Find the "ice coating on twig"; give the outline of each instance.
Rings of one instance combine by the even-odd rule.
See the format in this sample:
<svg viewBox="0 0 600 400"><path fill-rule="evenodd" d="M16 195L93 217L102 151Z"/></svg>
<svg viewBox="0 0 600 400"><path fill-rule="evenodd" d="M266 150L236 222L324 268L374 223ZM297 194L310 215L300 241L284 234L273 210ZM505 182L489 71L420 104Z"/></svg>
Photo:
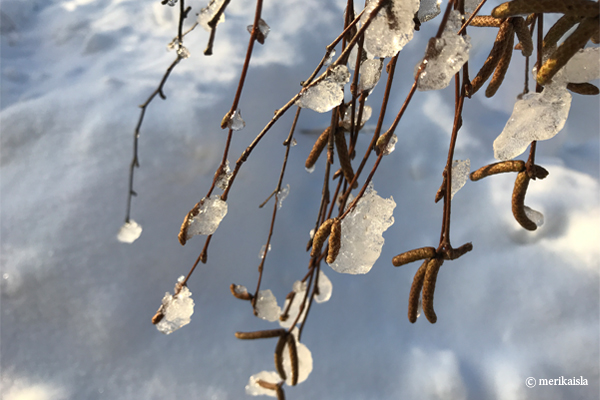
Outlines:
<svg viewBox="0 0 600 400"><path fill-rule="evenodd" d="M318 303L322 303L327 301L331 298L332 292L332 284L329 278L325 274L322 270L319 270L318 282L319 294L314 297L314 300Z"/></svg>
<svg viewBox="0 0 600 400"><path fill-rule="evenodd" d="M585 83L596 79L600 79L600 47L594 47L592 48L586 48L578 51L568 62L562 69L564 78L568 83Z"/></svg>
<svg viewBox="0 0 600 400"><path fill-rule="evenodd" d="M262 387L257 383L259 380L262 381L275 384L279 383L281 379L278 373L274 371L263 371L251 376L248 383L245 388L246 394L254 396L265 395L273 397L276 397L276 391Z"/></svg>
<svg viewBox="0 0 600 400"><path fill-rule="evenodd" d="M451 186L451 200L457 192L464 186L468 179L470 172L470 159L465 160L454 160L452 165Z"/></svg>
<svg viewBox="0 0 600 400"><path fill-rule="evenodd" d="M414 31L414 23L413 19L419 8L419 0L393 0L384 6L370 24L365 33L364 46L371 56L384 58L394 56L412 39ZM370 0L366 7L366 11L361 18L362 24L366 21L372 11L379 2L376 0Z"/></svg>
<svg viewBox="0 0 600 400"><path fill-rule="evenodd" d="M258 254L259 259L263 259L266 255L266 253L270 251L272 247L270 243L267 250L266 245L263 245L261 248L259 255Z"/></svg>
<svg viewBox="0 0 600 400"><path fill-rule="evenodd" d="M454 76L462 67L468 59L471 46L469 35L456 35L462 24L462 19L461 15L458 11L453 10L450 15L445 29L441 38L432 40L429 45L425 56L426 60L425 68L420 74L417 87L419 91L438 90L447 87ZM421 64L420 61L415 68L415 77Z"/></svg>
<svg viewBox="0 0 600 400"><path fill-rule="evenodd" d="M503 161L512 159L523 153L532 141L546 140L555 136L564 126L570 109L572 97L561 82L553 82L545 86L541 93L528 93L516 102L511 116L500 135L496 138L493 144L495 158Z"/></svg>
<svg viewBox="0 0 600 400"><path fill-rule="evenodd" d="M277 305L277 301L271 290L268 289L259 291L256 300L255 307L258 317L266 320L272 322L276 321L281 313L281 308Z"/></svg>
<svg viewBox="0 0 600 400"><path fill-rule="evenodd" d="M288 328L292 326L297 318L307 290L307 286L306 282L299 281L295 281L293 287L293 291L295 294L291 306L289 307L288 316L285 321L279 320L279 325L284 328ZM301 323L306 315L307 308L305 306L301 317L299 318L297 323ZM286 299L284 304L283 309L284 310L288 309L289 299Z"/></svg>
<svg viewBox="0 0 600 400"><path fill-rule="evenodd" d="M329 265L338 273L363 274L369 272L380 255L384 243L383 232L389 228L394 222L393 211L396 205L392 197L384 199L378 195L371 182L362 197L357 203L355 208L342 220L341 225L342 236L340 252L334 263Z"/></svg>
<svg viewBox="0 0 600 400"><path fill-rule="evenodd" d="M240 108L232 113L227 123L228 128L233 129L231 130L237 131L241 130L246 126L245 122L242 118Z"/></svg>
<svg viewBox="0 0 600 400"><path fill-rule="evenodd" d="M350 131L351 127L351 107L348 107L345 111L344 116L341 123L341 127L347 131ZM369 120L372 114L372 108L366 104L363 108L363 112L361 118L360 129ZM355 126L357 126L359 114L359 109L358 105L355 109Z"/></svg>
<svg viewBox="0 0 600 400"><path fill-rule="evenodd" d="M260 42L264 43L264 41L267 37L270 31L270 28L268 24L261 18L258 23L258 28L262 36L259 41ZM247 28L248 32L251 34L253 29L253 25L248 25Z"/></svg>
<svg viewBox="0 0 600 400"><path fill-rule="evenodd" d="M292 332L296 345L298 360L298 379L297 384L301 383L307 379L313 368L313 361L311 351L302 343L298 341L298 330L296 327ZM283 357L283 367L287 377L286 384L292 386L292 376L290 354L287 342L282 353Z"/></svg>
<svg viewBox="0 0 600 400"><path fill-rule="evenodd" d="M225 0L210 0L209 4L204 9L203 7L198 15L197 22L206 30L210 32L212 28L209 25L209 23L214 17L223 4ZM217 25L225 21L224 13L222 13L217 22Z"/></svg>
<svg viewBox="0 0 600 400"><path fill-rule="evenodd" d="M221 171L217 179L216 184L220 189L225 190L228 186L230 180L233 174L231 170L229 161L227 160L226 159L225 165Z"/></svg>
<svg viewBox="0 0 600 400"><path fill-rule="evenodd" d="M200 207L197 215L193 217L189 223L187 230L186 239L187 240L196 235L210 235L214 233L218 227L220 223L227 213L228 208L226 202L220 199L219 195L214 195L208 199L204 199L203 203Z"/></svg>
<svg viewBox="0 0 600 400"><path fill-rule="evenodd" d="M235 293L241 295L246 295L248 292L246 287L242 285L235 285L234 288Z"/></svg>
<svg viewBox="0 0 600 400"><path fill-rule="evenodd" d="M178 56L182 59L186 59L190 57L190 53L188 49L184 46L182 45L178 47L177 52Z"/></svg>
<svg viewBox="0 0 600 400"><path fill-rule="evenodd" d="M439 15L441 11L440 6L441 0L421 0L420 5L417 16L421 23L428 21L434 18Z"/></svg>
<svg viewBox="0 0 600 400"><path fill-rule="evenodd" d="M350 74L347 67L342 65L338 65L330 71L328 75L322 80L313 86L307 88L296 102L297 105L303 108L309 108L320 113L329 111L340 104L344 99L343 86L350 80Z"/></svg>
<svg viewBox="0 0 600 400"><path fill-rule="evenodd" d="M132 243L139 238L142 232L142 228L141 225L137 224L134 220L130 219L129 221L124 223L119 230L117 237L118 240L123 243Z"/></svg>
<svg viewBox="0 0 600 400"><path fill-rule="evenodd" d="M183 286L177 295L172 295L167 292L162 300L162 305L160 309L164 317L156 324L156 328L162 333L169 334L186 325L191 321L191 316L194 311L194 302L191 297L191 293L187 286Z"/></svg>
<svg viewBox="0 0 600 400"><path fill-rule="evenodd" d="M383 65L383 60L379 59L367 59L361 63L360 69L359 88L359 92L367 91L368 92L372 91L377 84L380 78Z"/></svg>
<svg viewBox="0 0 600 400"><path fill-rule="evenodd" d="M334 49L332 49L327 58L324 62L324 67L328 67L333 61L336 54L336 50Z"/></svg>
<svg viewBox="0 0 600 400"><path fill-rule="evenodd" d="M392 153L395 149L395 146L398 140L398 138L396 134L392 134L392 136L389 141L386 147L383 151L383 155L388 155Z"/></svg>
<svg viewBox="0 0 600 400"><path fill-rule="evenodd" d="M287 197L289 194L290 189L290 185L288 184L278 192L278 197L277 195L278 201L278 209L281 209L282 207L283 202Z"/></svg>
<svg viewBox="0 0 600 400"><path fill-rule="evenodd" d="M538 228L541 227L544 223L544 217L542 213L535 210L525 205L524 208L525 215L533 222L535 223Z"/></svg>

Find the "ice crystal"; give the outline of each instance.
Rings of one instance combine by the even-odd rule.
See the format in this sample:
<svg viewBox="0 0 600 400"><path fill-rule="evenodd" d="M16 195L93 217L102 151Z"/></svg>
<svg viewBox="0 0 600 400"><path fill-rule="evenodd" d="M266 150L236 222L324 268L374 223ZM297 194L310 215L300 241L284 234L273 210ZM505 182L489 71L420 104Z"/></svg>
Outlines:
<svg viewBox="0 0 600 400"><path fill-rule="evenodd" d="M420 5L417 16L421 23L428 21L434 18L439 15L441 11L440 6L441 0L421 0Z"/></svg>
<svg viewBox="0 0 600 400"><path fill-rule="evenodd" d="M297 145L297 140L294 138L292 138L291 145L290 143L291 147L293 147Z"/></svg>
<svg viewBox="0 0 600 400"><path fill-rule="evenodd" d="M161 332L165 334L169 334L186 325L191 321L191 316L194 311L194 302L191 297L191 293L187 287L188 286L183 286L178 294L172 295L167 292L164 297L163 296L161 310L164 317L156 324L156 328ZM182 282L178 282L179 286Z"/></svg>
<svg viewBox="0 0 600 400"><path fill-rule="evenodd" d="M176 5L177 1L178 0L168 0L167 4L172 7Z"/></svg>
<svg viewBox="0 0 600 400"><path fill-rule="evenodd" d="M264 42L268 35L270 31L270 28L268 24L261 18L258 23L258 27L259 31L257 35L256 39L259 43L264 44ZM253 29L253 25L249 25L248 24L247 29L250 34L252 34Z"/></svg>
<svg viewBox="0 0 600 400"><path fill-rule="evenodd" d="M180 59L186 59L190 57L190 53L188 49L185 46L182 45L177 49L177 53Z"/></svg>
<svg viewBox="0 0 600 400"><path fill-rule="evenodd" d="M367 59L361 63L360 69L359 88L359 92L367 91L368 92L372 91L377 84L380 78L383 65L383 59Z"/></svg>
<svg viewBox="0 0 600 400"><path fill-rule="evenodd" d="M223 4L225 0L210 0L209 4L205 8L201 9L200 13L198 15L197 21L205 30L210 31L212 29L209 24L209 23L215 16ZM222 13L217 21L217 25L225 21L224 13Z"/></svg>
<svg viewBox="0 0 600 400"><path fill-rule="evenodd" d="M398 140L398 138L396 134L392 134L392 136L389 141L386 147L383 151L384 156L385 155L388 155L392 153L395 149L395 146Z"/></svg>
<svg viewBox="0 0 600 400"><path fill-rule="evenodd" d="M544 222L544 217L542 213L530 208L531 207L525 206L524 205L524 210L525 214L529 219L535 223L538 228L542 226Z"/></svg>
<svg viewBox="0 0 600 400"><path fill-rule="evenodd" d="M283 202L287 197L289 194L290 189L290 185L288 184L278 192L278 197L277 195L278 201L278 209L281 209Z"/></svg>
<svg viewBox="0 0 600 400"><path fill-rule="evenodd" d="M332 49L327 58L324 62L323 66L328 67L332 63L334 58L336 54L336 50L334 49Z"/></svg>
<svg viewBox="0 0 600 400"><path fill-rule="evenodd" d="M332 294L332 284L329 278L325 274L322 270L319 271L318 282L319 294L314 297L314 299L317 303L321 303L325 302L329 300Z"/></svg>
<svg viewBox="0 0 600 400"><path fill-rule="evenodd" d="M120 242L125 243L132 243L140 237L142 229L141 225L137 224L134 220L130 219L129 221L124 223L121 227L118 233L117 238Z"/></svg>
<svg viewBox="0 0 600 400"><path fill-rule="evenodd" d="M246 394L254 396L265 395L273 397L276 397L276 391L262 387L258 383L259 380L262 381L275 384L279 383L281 379L280 378L278 373L273 371L263 371L251 376L248 383L245 388Z"/></svg>
<svg viewBox="0 0 600 400"><path fill-rule="evenodd" d="M246 126L245 122L242 118L240 108L232 113L227 123L228 128L233 129L231 130L237 131L241 130Z"/></svg>
<svg viewBox="0 0 600 400"><path fill-rule="evenodd" d="M332 69L325 78L313 86L308 87L305 91L303 91L300 97L295 103L302 108L309 108L315 111L322 113L329 111L340 104L344 99L343 86L350 80L350 74L346 66L339 65Z"/></svg>
<svg viewBox="0 0 600 400"><path fill-rule="evenodd" d="M362 128L364 125L370 118L372 114L372 108L366 104L363 108L362 116L361 117L360 126L358 126L358 120L360 111L359 106L355 107L355 126L358 128ZM351 111L351 107L348 107L345 111L344 116L341 123L341 127L347 131L350 131L351 127L351 117L352 113Z"/></svg>
<svg viewBox="0 0 600 400"><path fill-rule="evenodd" d="M281 308L277 305L277 301L271 290L260 290L256 298L256 302L255 307L258 317L266 320L272 322L276 321L281 313Z"/></svg>
<svg viewBox="0 0 600 400"><path fill-rule="evenodd" d="M259 259L263 259L270 250L271 252L271 249L272 247L270 243L267 250L266 244L265 246L264 244L261 248L259 255L258 254Z"/></svg>
<svg viewBox="0 0 600 400"><path fill-rule="evenodd" d="M217 178L216 184L220 189L225 190L228 186L230 180L233 174L230 168L230 165L228 160L226 160L225 165L220 172Z"/></svg>
<svg viewBox="0 0 600 400"><path fill-rule="evenodd" d="M315 169L316 165L311 166L313 167L307 168L305 166L305 170L309 173L313 173Z"/></svg>
<svg viewBox="0 0 600 400"><path fill-rule="evenodd" d="M369 272L380 255L384 243L383 232L389 228L394 222L393 211L396 205L392 197L385 199L381 198L374 189L371 181L364 195L357 203L355 208L342 220L341 225L342 236L340 252L334 263L329 265L337 272L352 274L364 274Z"/></svg>
<svg viewBox="0 0 600 400"><path fill-rule="evenodd" d="M203 199L203 203L200 207L197 215L193 217L189 223L187 231L186 240L187 240L196 235L210 235L214 233L218 227L220 223L227 213L227 203L220 199L219 195L214 195L208 199Z"/></svg>
<svg viewBox="0 0 600 400"><path fill-rule="evenodd" d="M464 186L467 180L470 173L470 160L468 159L466 160L454 160L452 165L451 178L451 200L457 192Z"/></svg>
<svg viewBox="0 0 600 400"><path fill-rule="evenodd" d="M234 290L237 294L242 295L246 295L248 292L246 287L242 285L235 285L234 288Z"/></svg>

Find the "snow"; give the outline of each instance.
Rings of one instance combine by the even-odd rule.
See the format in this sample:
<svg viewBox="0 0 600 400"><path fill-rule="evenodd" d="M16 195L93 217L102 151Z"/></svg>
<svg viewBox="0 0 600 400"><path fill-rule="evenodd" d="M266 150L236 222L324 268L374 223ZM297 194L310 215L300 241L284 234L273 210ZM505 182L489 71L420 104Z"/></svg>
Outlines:
<svg viewBox="0 0 600 400"><path fill-rule="evenodd" d="M454 160L452 166L451 191L451 200L457 192L464 186L468 179L470 172L470 160L468 159L466 160Z"/></svg>
<svg viewBox="0 0 600 400"><path fill-rule="evenodd" d="M140 236L142 232L142 227L133 220L129 220L129 222L125 222L120 229L118 233L117 238L120 242L125 243L132 243L137 240Z"/></svg>
<svg viewBox="0 0 600 400"><path fill-rule="evenodd" d="M191 296L191 291L184 285L177 295L172 295L167 292L163 298L161 307L163 318L156 324L156 328L162 333L169 335L176 330L190 323L192 315L194 311L194 302Z"/></svg>
<svg viewBox="0 0 600 400"><path fill-rule="evenodd" d="M276 391L268 389L261 386L257 383L258 380L274 384L279 383L280 379L279 374L274 371L263 371L251 376L248 383L245 388L246 394L253 396L265 395L273 397L276 397Z"/></svg>
<svg viewBox="0 0 600 400"><path fill-rule="evenodd" d="M227 203L220 199L219 195L214 195L208 199L205 198L203 203L198 210L198 214L191 219L188 225L186 239L187 240L196 235L211 235L216 231L228 210Z"/></svg>
<svg viewBox="0 0 600 400"><path fill-rule="evenodd" d="M392 197L385 199L376 194L371 181L362 198L357 202L356 206L341 222L342 235L340 252L334 263L329 265L337 272L351 274L365 274L369 272L379 257L384 243L383 234L394 222L393 211L396 205Z"/></svg>
<svg viewBox="0 0 600 400"><path fill-rule="evenodd" d="M319 270L318 282L319 294L314 297L314 300L318 303L328 302L331 297L332 293L332 284L329 278L325 274L322 270Z"/></svg>
<svg viewBox="0 0 600 400"><path fill-rule="evenodd" d="M268 290L260 290L256 298L256 303L255 308L257 312L257 316L262 319L272 322L277 321L281 312L281 308L277 305L277 301L271 290L267 289Z"/></svg>
<svg viewBox="0 0 600 400"><path fill-rule="evenodd" d="M225 165L223 169L219 175L217 179L216 186L225 191L229 184L229 182L233 174L228 160L226 160Z"/></svg>
<svg viewBox="0 0 600 400"><path fill-rule="evenodd" d="M303 108L309 108L320 113L326 112L341 104L344 98L343 88L350 78L350 74L347 67L342 65L338 65L328 73L324 79L314 85L307 88L296 102L297 105Z"/></svg>

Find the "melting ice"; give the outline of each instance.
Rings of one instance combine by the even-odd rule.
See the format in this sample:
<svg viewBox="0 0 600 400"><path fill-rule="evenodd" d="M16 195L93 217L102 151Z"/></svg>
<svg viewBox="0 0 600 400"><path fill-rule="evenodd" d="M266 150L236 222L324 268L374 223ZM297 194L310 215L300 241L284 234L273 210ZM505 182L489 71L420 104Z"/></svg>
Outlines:
<svg viewBox="0 0 600 400"><path fill-rule="evenodd" d="M227 213L228 208L226 202L220 199L219 195L214 195L208 199L205 198L203 203L200 207L198 214L191 219L188 226L186 240L196 235L210 235L214 233L218 227L220 223Z"/></svg>
<svg viewBox="0 0 600 400"><path fill-rule="evenodd" d="M281 308L277 305L277 301L271 290L261 290L258 294L256 300L255 308L257 312L257 316L268 321L272 322L276 321L281 313Z"/></svg>
<svg viewBox="0 0 600 400"><path fill-rule="evenodd" d="M288 312L288 318L284 321L279 320L279 325L284 328L288 328L291 327L298 316L302 304L307 290L307 286L306 282L299 281L295 281L293 287L293 291L295 294L291 305ZM307 311L307 307L305 307L302 314L297 323L301 323L305 316ZM286 298L284 305L283 310L287 310L290 300Z"/></svg>
<svg viewBox="0 0 600 400"><path fill-rule="evenodd" d="M319 294L313 298L318 303L322 303L327 301L331 298L332 292L332 284L329 278L325 274L322 270L319 270L318 282Z"/></svg>
<svg viewBox="0 0 600 400"><path fill-rule="evenodd" d="M439 15L441 11L440 6L441 0L421 0L420 5L417 16L421 23L428 21L434 18Z"/></svg>
<svg viewBox="0 0 600 400"><path fill-rule="evenodd" d="M191 293L187 287L188 286L183 286L180 292L176 295L172 295L167 292L163 298L161 308L163 316L162 320L156 324L156 328L161 332L165 334L169 334L186 325L191 321L191 316L194 311L194 302L191 297Z"/></svg>
<svg viewBox="0 0 600 400"><path fill-rule="evenodd" d="M372 91L377 84L380 78L383 65L383 59L367 59L361 63L360 69L359 88L359 92L367 91L368 92Z"/></svg>
<svg viewBox="0 0 600 400"><path fill-rule="evenodd" d="M208 23L212 20L219 10L223 4L225 0L210 0L209 4L205 8L201 9L200 13L198 15L197 21L206 31L211 31L211 28ZM225 21L224 13L222 13L218 21L217 20L217 25Z"/></svg>
<svg viewBox="0 0 600 400"><path fill-rule="evenodd" d="M457 192L463 187L468 179L470 172L470 160L468 159L466 160L454 160L452 165L451 180L451 200Z"/></svg>
<svg viewBox="0 0 600 400"><path fill-rule="evenodd" d="M535 223L538 228L542 226L544 222L544 217L542 213L530 208L531 207L525 206L524 207L524 211L526 215L531 221Z"/></svg>
<svg viewBox="0 0 600 400"><path fill-rule="evenodd" d="M124 223L121 227L118 233L117 238L120 242L125 243L132 243L140 237L142 229L141 225L137 224L134 220L130 219L129 221Z"/></svg>
<svg viewBox="0 0 600 400"><path fill-rule="evenodd" d="M276 397L276 392L273 390L265 388L261 386L256 382L261 381L276 384L281 380L278 373L274 371L263 371L261 372L251 376L248 383L245 388L246 394L254 396L265 395L273 397Z"/></svg>
<svg viewBox="0 0 600 400"><path fill-rule="evenodd" d="M282 207L283 202L287 197L289 194L290 189L290 185L288 184L278 192L278 197L277 195L278 201L278 209L281 209Z"/></svg>
<svg viewBox="0 0 600 400"><path fill-rule="evenodd" d="M303 91L300 97L295 103L302 108L309 108L315 111L322 113L329 111L340 104L344 99L343 86L350 80L350 75L347 66L339 65L332 69L325 78L313 86L308 87L305 91Z"/></svg>

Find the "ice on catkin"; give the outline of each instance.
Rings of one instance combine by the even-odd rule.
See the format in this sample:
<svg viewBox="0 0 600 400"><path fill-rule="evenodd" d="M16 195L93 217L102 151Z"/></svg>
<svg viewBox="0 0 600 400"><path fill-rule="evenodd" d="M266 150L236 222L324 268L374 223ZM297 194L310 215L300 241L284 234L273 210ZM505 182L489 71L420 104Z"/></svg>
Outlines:
<svg viewBox="0 0 600 400"><path fill-rule="evenodd" d="M277 305L277 301L271 290L260 290L256 298L255 309L259 318L272 322L276 321L281 313L281 308Z"/></svg>
<svg viewBox="0 0 600 400"><path fill-rule="evenodd" d="M248 383L245 388L246 394L254 396L265 395L273 397L276 397L276 391L262 387L258 384L258 380L270 383L276 384L280 382L280 378L278 373L274 371L263 371L251 376Z"/></svg>
<svg viewBox="0 0 600 400"><path fill-rule="evenodd" d="M214 233L218 227L220 223L227 213L228 208L226 202L220 199L220 196L215 195L210 198L204 200L198 211L198 214L191 218L188 224L186 236L186 240L187 240L196 235L210 235Z"/></svg>
<svg viewBox="0 0 600 400"><path fill-rule="evenodd" d="M162 313L162 319L156 324L156 328L162 333L169 334L186 325L191 321L191 316L194 311L194 302L191 297L192 293L186 286L183 286L178 294L172 295L167 292L163 298L161 307L159 311ZM179 278L180 283L183 277Z"/></svg>
<svg viewBox="0 0 600 400"><path fill-rule="evenodd" d="M370 183L361 199L357 202L356 206L342 221L341 229L342 233L341 248L335 262L329 265L338 273L363 274L369 272L380 255L384 243L383 232L389 228L394 222L393 211L396 205L392 197L385 199L379 196Z"/></svg>
<svg viewBox="0 0 600 400"><path fill-rule="evenodd" d="M299 107L308 108L320 113L328 112L335 107L341 104L344 98L343 88L345 84L349 82L350 74L347 67L342 65L338 65L330 71L326 77L314 85L307 88L302 93L296 103Z"/></svg>
<svg viewBox="0 0 600 400"><path fill-rule="evenodd" d="M379 81L381 74L383 66L383 59L367 59L361 63L360 68L359 88L359 92L371 92L375 87Z"/></svg>
<svg viewBox="0 0 600 400"><path fill-rule="evenodd" d="M544 217L542 213L531 208L527 206L524 206L523 208L526 216L533 222L535 223L538 228L540 228L544 223Z"/></svg>
<svg viewBox="0 0 600 400"><path fill-rule="evenodd" d="M117 235L118 240L123 243L132 243L139 238L142 232L142 227L133 220L128 220L130 221L124 223L121 227Z"/></svg>
<svg viewBox="0 0 600 400"><path fill-rule="evenodd" d="M470 171L470 160L468 159L466 160L454 160L452 165L451 190L451 200L457 192L464 186L469 177Z"/></svg>

